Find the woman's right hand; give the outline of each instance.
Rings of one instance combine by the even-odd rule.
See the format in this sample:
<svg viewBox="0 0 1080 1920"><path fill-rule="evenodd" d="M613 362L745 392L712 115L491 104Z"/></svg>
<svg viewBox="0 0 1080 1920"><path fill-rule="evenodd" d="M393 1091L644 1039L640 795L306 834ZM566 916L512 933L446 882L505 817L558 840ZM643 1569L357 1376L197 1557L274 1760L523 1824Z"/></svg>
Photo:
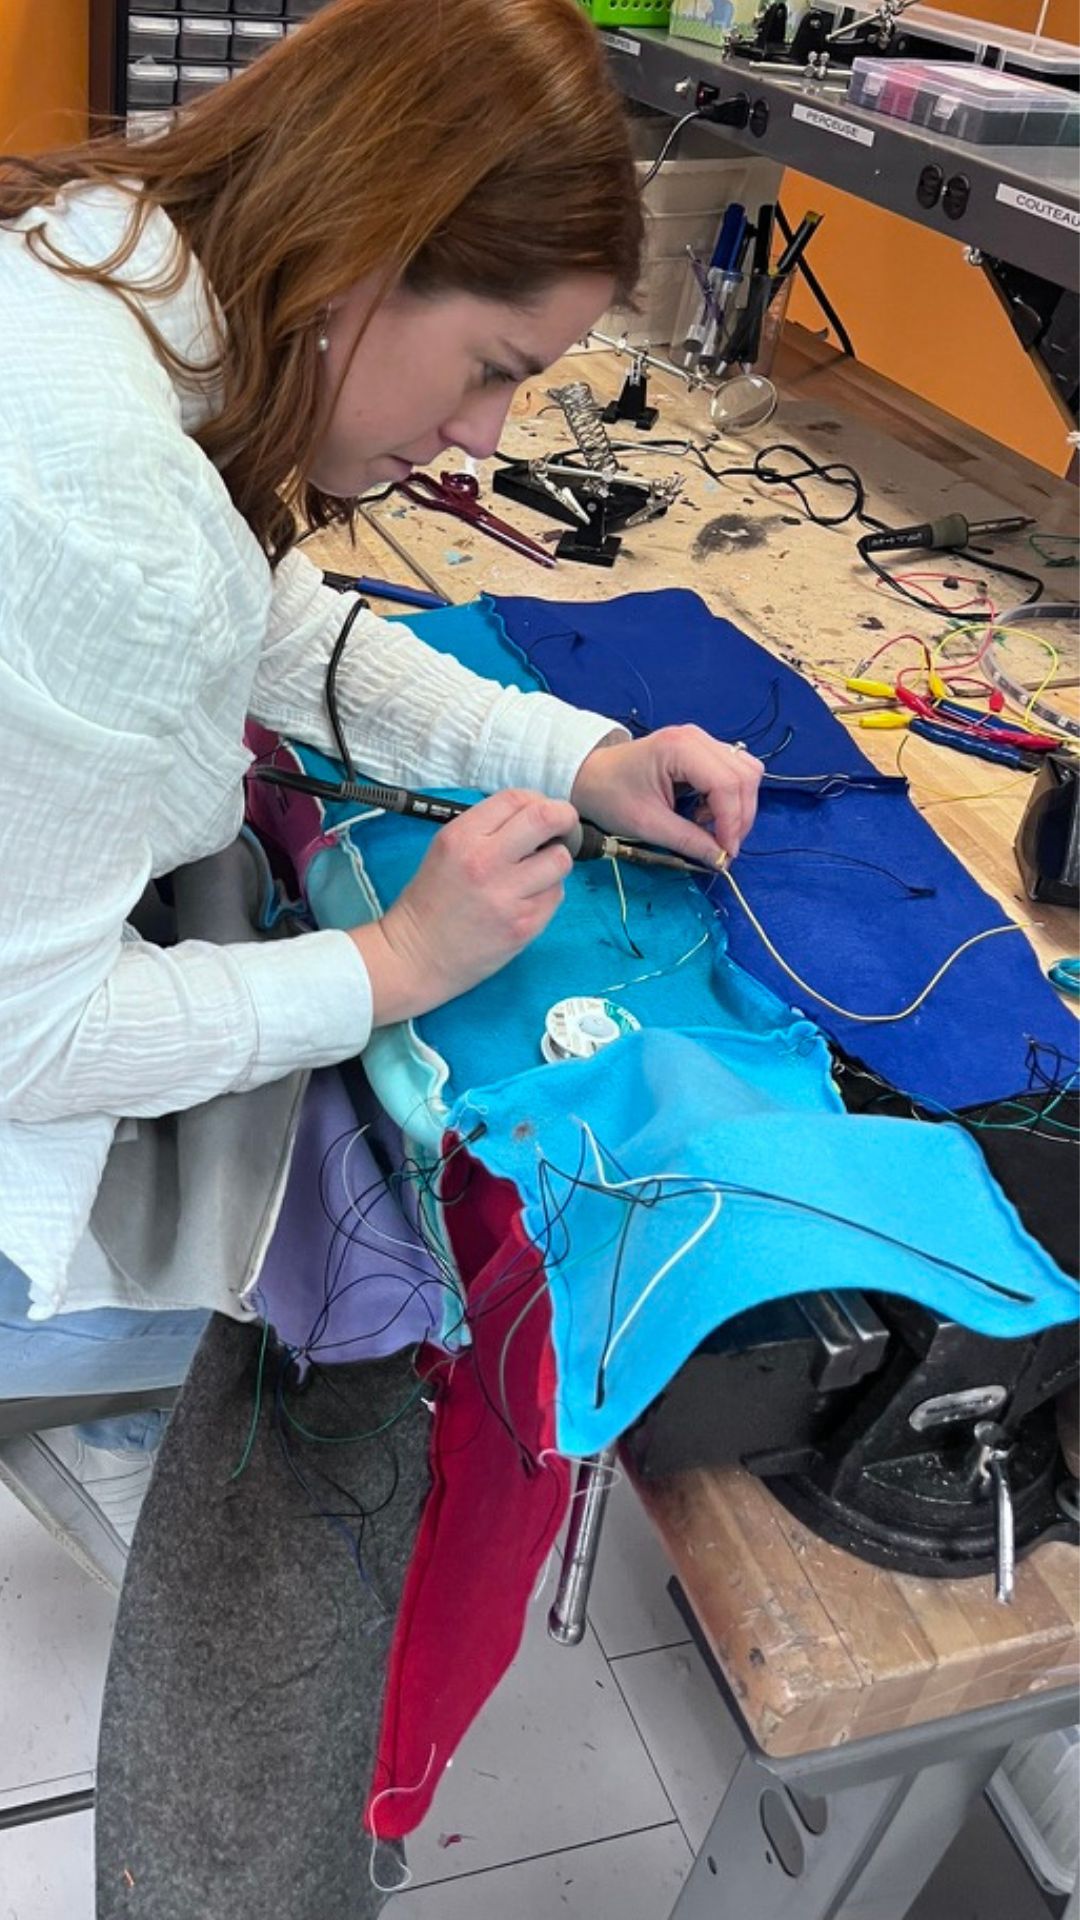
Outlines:
<svg viewBox="0 0 1080 1920"><path fill-rule="evenodd" d="M497 971L542 932L561 903L572 859L563 839L579 827L579 816L571 805L528 791L505 790L482 801L438 831L419 871L379 921L350 930L371 978L374 1027L416 1016L459 995Z"/></svg>

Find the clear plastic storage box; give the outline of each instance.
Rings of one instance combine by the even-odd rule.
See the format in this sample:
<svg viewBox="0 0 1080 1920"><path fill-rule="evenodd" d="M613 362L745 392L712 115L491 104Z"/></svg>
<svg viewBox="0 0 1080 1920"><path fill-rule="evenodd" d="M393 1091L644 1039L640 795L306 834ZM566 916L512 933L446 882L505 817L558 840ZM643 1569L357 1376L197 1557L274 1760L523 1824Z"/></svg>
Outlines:
<svg viewBox="0 0 1080 1920"><path fill-rule="evenodd" d="M187 105L215 91L230 79L232 70L229 66L215 65L181 64L179 71L178 100L181 105Z"/></svg>
<svg viewBox="0 0 1080 1920"><path fill-rule="evenodd" d="M179 48L181 60L199 63L206 62L225 62L229 59L232 30L231 18L202 15L191 17L184 15L180 23Z"/></svg>
<svg viewBox="0 0 1080 1920"><path fill-rule="evenodd" d="M851 104L923 127L931 132L980 146L1024 145L1048 148L1080 145L1080 97L1060 88L987 68L944 62L857 58L853 64L849 96Z"/></svg>
<svg viewBox="0 0 1080 1920"><path fill-rule="evenodd" d="M175 101L178 76L177 65L171 62L158 62L151 58L141 58L127 64L127 102L132 108L158 109L172 105Z"/></svg>
<svg viewBox="0 0 1080 1920"><path fill-rule="evenodd" d="M236 64L247 64L278 43L284 36L283 25L277 21L244 18L236 17L233 22L232 45L232 58Z"/></svg>
<svg viewBox="0 0 1080 1920"><path fill-rule="evenodd" d="M169 61L176 56L179 24L175 14L132 14L128 18L128 53L132 60L148 57Z"/></svg>

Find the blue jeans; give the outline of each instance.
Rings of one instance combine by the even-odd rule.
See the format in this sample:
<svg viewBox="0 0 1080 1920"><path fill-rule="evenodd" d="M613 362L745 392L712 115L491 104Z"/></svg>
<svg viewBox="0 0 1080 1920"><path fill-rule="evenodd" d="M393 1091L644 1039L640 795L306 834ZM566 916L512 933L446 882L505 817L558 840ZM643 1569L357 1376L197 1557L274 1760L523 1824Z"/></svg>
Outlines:
<svg viewBox="0 0 1080 1920"><path fill-rule="evenodd" d="M21 1271L0 1252L0 1399L131 1391L178 1385L185 1377L197 1344L210 1316L205 1311L164 1311L159 1313L116 1308L58 1315L47 1321L30 1322L27 1317L28 1281ZM79 1431L89 1444L132 1450L156 1446L163 1417L152 1410L88 1424Z"/></svg>

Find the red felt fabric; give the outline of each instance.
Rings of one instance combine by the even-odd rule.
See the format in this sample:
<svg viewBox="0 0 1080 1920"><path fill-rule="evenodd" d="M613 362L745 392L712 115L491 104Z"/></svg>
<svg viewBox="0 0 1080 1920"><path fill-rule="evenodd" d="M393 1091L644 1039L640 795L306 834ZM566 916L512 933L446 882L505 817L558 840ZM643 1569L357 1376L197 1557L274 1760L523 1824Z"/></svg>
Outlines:
<svg viewBox="0 0 1080 1920"><path fill-rule="evenodd" d="M570 1467L554 1453L555 1356L550 1336L551 1316L540 1254L523 1232L517 1188L490 1175L460 1148L448 1162L445 1218L469 1303L473 1347L461 1357L428 1352L425 1369L436 1388L431 1485L404 1590L390 1657L379 1750L365 1821L378 1838L399 1838L414 1830L429 1809L447 1762L518 1652L530 1597L564 1518L570 1494Z"/></svg>

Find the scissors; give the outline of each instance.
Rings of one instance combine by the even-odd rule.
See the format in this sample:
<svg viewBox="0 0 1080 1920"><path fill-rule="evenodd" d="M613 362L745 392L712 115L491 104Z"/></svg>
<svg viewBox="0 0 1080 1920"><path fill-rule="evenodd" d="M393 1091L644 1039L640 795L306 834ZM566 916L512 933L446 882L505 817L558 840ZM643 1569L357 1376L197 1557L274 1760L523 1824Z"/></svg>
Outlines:
<svg viewBox="0 0 1080 1920"><path fill-rule="evenodd" d="M418 506L443 511L462 520L523 556L549 568L557 564L555 557L536 542L479 504L479 482L472 474L442 472L437 481L426 473L416 473L398 484L396 490Z"/></svg>

